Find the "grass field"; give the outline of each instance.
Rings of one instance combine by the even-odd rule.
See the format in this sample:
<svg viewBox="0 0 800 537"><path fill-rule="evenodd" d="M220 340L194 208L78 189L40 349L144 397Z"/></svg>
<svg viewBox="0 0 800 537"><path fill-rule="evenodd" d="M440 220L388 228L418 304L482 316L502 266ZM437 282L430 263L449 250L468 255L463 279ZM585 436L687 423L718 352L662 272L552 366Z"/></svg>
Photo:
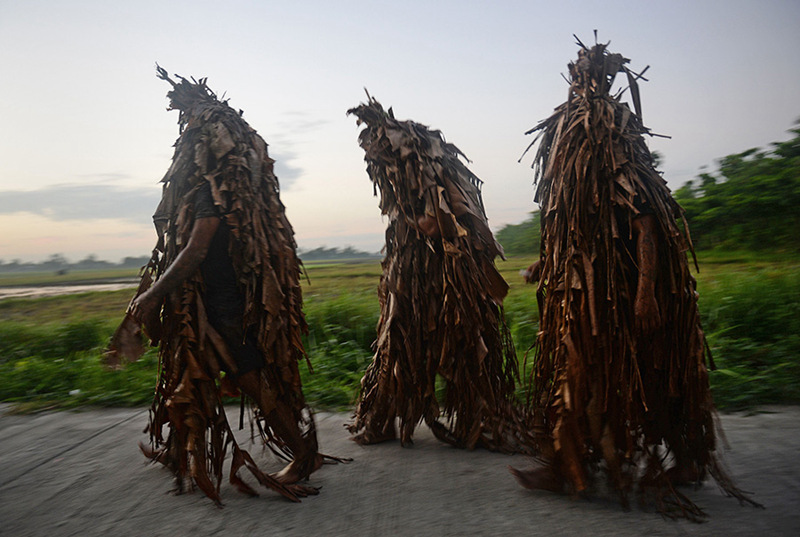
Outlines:
<svg viewBox="0 0 800 537"><path fill-rule="evenodd" d="M33 299L8 299L0 301L0 401L15 402L22 408L69 407L85 405L139 405L149 403L156 379L157 359L152 349L141 360L121 371L108 371L99 364L102 348L121 319L132 294L132 289ZM710 375L716 400L719 407L745 408L768 403L800 403L800 264L796 258L766 259L749 257L745 254L699 256L702 272L698 275L701 314L718 369ZM309 401L317 408L342 409L352 404L365 366L370 362L379 312L377 286L381 271L379 261L355 263L316 263L305 266L309 281L303 281L304 307L309 327L306 343L315 374L304 371L304 390ZM503 306L520 358L535 339L538 317L534 288L523 283L518 272L528 266L534 259L517 257L497 264L511 288ZM28 275L15 278L14 285L50 285L55 283L45 275ZM119 272L86 274L89 281L122 277ZM9 285L8 280L0 279L0 285Z"/></svg>

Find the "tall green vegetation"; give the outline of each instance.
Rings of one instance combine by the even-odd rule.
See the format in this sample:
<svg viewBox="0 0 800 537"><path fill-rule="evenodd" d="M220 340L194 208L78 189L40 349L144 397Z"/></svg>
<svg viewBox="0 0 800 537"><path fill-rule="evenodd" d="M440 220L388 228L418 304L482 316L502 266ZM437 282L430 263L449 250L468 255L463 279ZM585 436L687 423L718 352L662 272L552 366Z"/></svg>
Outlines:
<svg viewBox="0 0 800 537"><path fill-rule="evenodd" d="M675 193L687 212L703 272L698 275L701 315L718 370L710 374L716 405L725 408L741 408L770 403L800 403L800 232L800 125L790 141L773 144L771 150L752 150L720 160L717 174L704 174ZM157 370L155 351L150 349L141 360L116 372L101 367L102 349L123 314L132 290L32 299L0 300L0 401L30 406L141 405L151 401ZM317 408L342 409L352 405L363 371L371 359L379 308L376 290L382 267L376 260L350 264L306 264L311 282L304 282L305 311L310 330L305 342L315 373L303 372L304 391L308 400ZM533 343L539 326L534 287L523 284L519 273L538 255L539 213L533 213L524 223L505 227L495 235L511 258L498 266L511 287L503 308L520 358ZM23 275L32 283L38 275Z"/></svg>
<svg viewBox="0 0 800 537"><path fill-rule="evenodd" d="M132 290L32 299L12 299L0 301L0 400L31 408L47 406L70 407L86 405L147 405L151 401L157 373L157 358L152 348L141 360L120 370L106 370L101 364L101 351L123 314ZM736 261L709 262L701 252L702 272L698 275L701 313L718 370L710 374L716 404L723 408L741 408L770 403L800 402L800 281L800 256L786 256L782 261L765 261L758 254ZM302 366L304 393L315 408L346 409L352 404L365 368L371 360L379 309L376 288L381 269L379 263L374 261L357 264L325 265L309 268L311 284L304 284L305 310L310 331L305 342L313 368L313 375ZM511 288L503 306L520 359L534 342L539 325L534 287L523 283L519 274L535 257L513 257L498 266Z"/></svg>
<svg viewBox="0 0 800 537"><path fill-rule="evenodd" d="M800 252L800 172L800 121L798 127L789 131L793 136L789 141L772 143L770 149L753 149L719 159L717 173L704 173L675 191L674 196L685 209L696 250ZM508 255L530 255L539 253L539 213L533 211L530 217L520 224L505 226L497 232L496 236Z"/></svg>
<svg viewBox="0 0 800 537"><path fill-rule="evenodd" d="M304 341L314 372L301 368L304 396L317 407L339 409L348 407L354 403L361 377L372 356L372 347L379 314L379 306L375 289L371 287L347 289L341 287L337 293L313 296L306 300L304 309L310 332Z"/></svg>
<svg viewBox="0 0 800 537"><path fill-rule="evenodd" d="M40 324L15 321L0 321L0 401L16 403L22 408L60 407L130 405L146 404L151 400L156 379L157 359L154 351L148 351L142 359L122 371L114 371L103 368L100 362L101 351L112 330L96 316L87 320L69 319L66 324L52 323ZM21 300L16 303L21 306L25 301Z"/></svg>
<svg viewBox="0 0 800 537"><path fill-rule="evenodd" d="M700 307L705 329L717 369L710 373L714 396L720 407L741 408L771 403L800 402L800 293L800 265L795 257L780 264L762 264L750 262L747 268L726 265L724 271L718 268L701 281Z"/></svg>
<svg viewBox="0 0 800 537"><path fill-rule="evenodd" d="M697 249L728 249L765 251L800 251L800 179L800 126L790 131L794 136L790 141L774 143L769 150L753 149L718 160L718 173L702 173L697 180L689 182L675 192L675 197L685 209Z"/></svg>
<svg viewBox="0 0 800 537"><path fill-rule="evenodd" d="M496 233L495 238L503 247L506 255L517 256L538 254L540 238L540 220L538 210L530 213L529 218L519 224L512 224L506 225Z"/></svg>

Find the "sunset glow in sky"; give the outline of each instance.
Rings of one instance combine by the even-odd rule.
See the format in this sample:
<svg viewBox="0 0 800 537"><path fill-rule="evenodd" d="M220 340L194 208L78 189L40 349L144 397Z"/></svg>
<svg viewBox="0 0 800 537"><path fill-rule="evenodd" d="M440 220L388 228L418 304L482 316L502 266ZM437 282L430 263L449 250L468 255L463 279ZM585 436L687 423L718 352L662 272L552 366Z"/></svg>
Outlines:
<svg viewBox="0 0 800 537"><path fill-rule="evenodd" d="M205 77L218 96L224 94L268 143L282 187L281 197L301 248L349 246L376 253L382 247L384 226L357 142L358 128L346 110L365 100L364 87L400 119L411 119L438 129L471 159L470 169L484 180L484 200L492 229L523 221L534 207L530 155L517 162L530 139L523 134L566 99L567 85L561 75L578 52L572 34L593 45L593 29L612 51L625 54L635 72L651 65L641 86L644 124L671 139L653 139L650 145L664 156L662 170L674 189L726 155L788 138L786 132L800 116L800 3L795 0L545 2L531 1L280 2L228 1L130 2L6 0L0 4L0 260L38 261L58 252L74 262L91 254L110 261L149 254L156 240L151 220L178 133L176 112L166 112L168 84L155 77L155 63L183 76Z"/></svg>

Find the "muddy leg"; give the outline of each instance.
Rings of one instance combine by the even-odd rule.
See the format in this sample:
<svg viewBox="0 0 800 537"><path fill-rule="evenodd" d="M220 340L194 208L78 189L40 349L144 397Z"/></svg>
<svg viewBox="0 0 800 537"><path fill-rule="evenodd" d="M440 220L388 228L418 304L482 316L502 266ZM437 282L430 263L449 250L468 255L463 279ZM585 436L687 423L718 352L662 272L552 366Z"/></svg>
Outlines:
<svg viewBox="0 0 800 537"><path fill-rule="evenodd" d="M317 452L316 431L311 431L308 438L304 438L302 433L294 418L294 414L289 406L283 401L273 401L262 386L263 380L259 371L251 371L237 378L236 381L242 391L256 402L263 415L268 426L275 434L291 451L294 457L291 463L271 477L283 483L294 483L308 476L320 467L323 463L323 457Z"/></svg>

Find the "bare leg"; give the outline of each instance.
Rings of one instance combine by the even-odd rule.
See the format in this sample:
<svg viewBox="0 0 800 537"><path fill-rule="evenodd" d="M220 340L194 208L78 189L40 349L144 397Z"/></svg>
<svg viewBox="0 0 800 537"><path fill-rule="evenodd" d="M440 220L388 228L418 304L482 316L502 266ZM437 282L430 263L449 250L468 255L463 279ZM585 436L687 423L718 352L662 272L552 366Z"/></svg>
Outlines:
<svg viewBox="0 0 800 537"><path fill-rule="evenodd" d="M557 474L554 468L550 465L545 465L525 470L521 470L508 466L508 469L517 480L521 486L530 489L544 490L559 493L564 492L565 484L563 478Z"/></svg>
<svg viewBox="0 0 800 537"><path fill-rule="evenodd" d="M267 423L274 431L280 437L284 440L294 455L294 460L280 471L271 476L278 481L285 484L294 483L308 476L323 465L324 457L316 451L316 442L303 437L293 418L290 410L285 403L278 401L275 409L266 416Z"/></svg>
<svg viewBox="0 0 800 537"><path fill-rule="evenodd" d="M236 382L242 391L256 402L264 415L267 424L282 441L287 445L294 455L293 461L278 473L271 476L283 484L294 483L306 477L318 469L323 463L323 458L310 444L315 446L317 442L311 442L303 437L299 428L295 422L290 408L282 401L273 402L267 399L266 391L262 389L262 379L259 371L251 371L237 378Z"/></svg>
<svg viewBox="0 0 800 537"><path fill-rule="evenodd" d="M360 445L375 444L396 439L397 435L395 426L396 416L395 408L391 397L387 397L380 385L381 379L371 377L377 363L373 363L367 371L362 384L368 381L368 385L378 386L370 390L364 395L357 408L358 417L354 423L348 426L348 430L355 435L351 439ZM362 433L356 434L359 429L363 429Z"/></svg>

